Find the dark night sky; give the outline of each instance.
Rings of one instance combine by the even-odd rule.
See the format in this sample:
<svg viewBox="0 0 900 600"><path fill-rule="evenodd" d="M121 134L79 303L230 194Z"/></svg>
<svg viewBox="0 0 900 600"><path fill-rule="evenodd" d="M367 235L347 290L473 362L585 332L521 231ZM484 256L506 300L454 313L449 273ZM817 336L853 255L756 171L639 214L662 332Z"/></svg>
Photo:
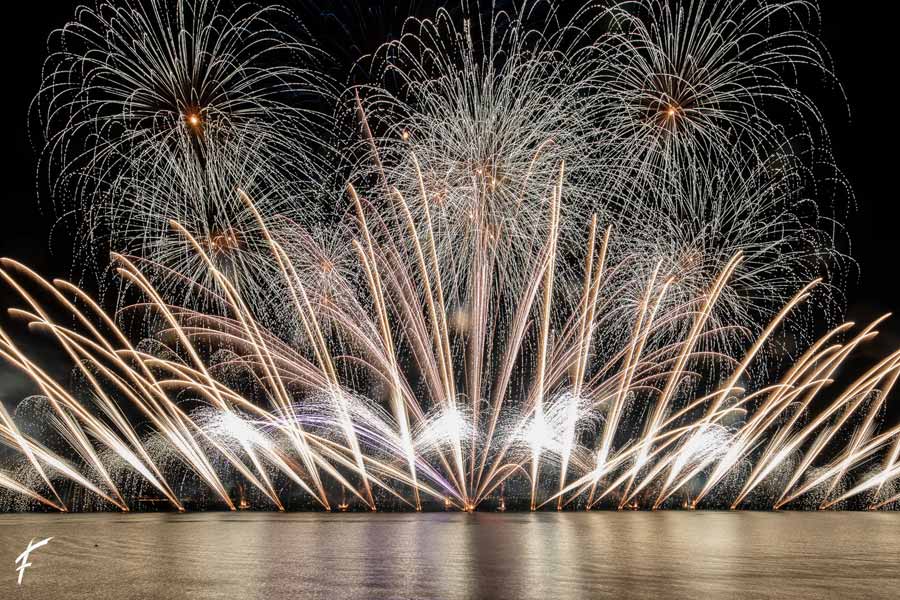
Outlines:
<svg viewBox="0 0 900 600"><path fill-rule="evenodd" d="M837 162L849 179L857 198L848 220L853 258L859 263L858 276L853 275L848 285L848 318L862 322L888 311L900 310L900 293L897 289L898 263L897 240L898 208L896 180L898 168L896 145L900 123L900 104L893 102L889 91L896 68L896 33L894 20L869 8L861 9L861 3L841 1L823 2L824 38L850 105L849 115L839 94L833 90L812 91L822 105L833 140ZM3 100L6 126L3 186L4 210L0 228L0 255L23 261L46 276L72 277L71 240L57 230L51 243L54 221L50 205L39 205L35 192L34 153L28 134L28 105L38 86L48 33L70 19L78 2L55 0L50 2L30 0L6 9ZM863 352L869 362L900 346L900 313L882 329L882 337ZM5 396L15 393L8 379L9 370L0 370L0 395ZM10 295L4 289L0 294L3 309L9 305ZM2 397L8 403L18 398Z"/></svg>

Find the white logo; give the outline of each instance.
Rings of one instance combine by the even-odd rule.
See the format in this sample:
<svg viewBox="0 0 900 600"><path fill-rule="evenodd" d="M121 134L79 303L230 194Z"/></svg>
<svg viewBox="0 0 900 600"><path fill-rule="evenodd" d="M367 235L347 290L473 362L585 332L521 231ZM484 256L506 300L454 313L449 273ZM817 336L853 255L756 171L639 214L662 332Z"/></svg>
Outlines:
<svg viewBox="0 0 900 600"><path fill-rule="evenodd" d="M32 563L28 562L28 558L31 552L36 549L47 544L54 538L50 537L34 544L34 538L30 541L27 548L16 558L15 563L19 563L21 560L21 566L17 567L16 570L19 574L18 579L18 585L21 585L24 571L27 567L32 566Z"/></svg>

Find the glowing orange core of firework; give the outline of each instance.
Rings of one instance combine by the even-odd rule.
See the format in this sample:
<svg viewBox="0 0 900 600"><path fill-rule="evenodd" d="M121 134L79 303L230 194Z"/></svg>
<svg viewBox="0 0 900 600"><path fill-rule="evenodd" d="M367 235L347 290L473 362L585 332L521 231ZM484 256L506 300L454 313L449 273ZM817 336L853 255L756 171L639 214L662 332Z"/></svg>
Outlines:
<svg viewBox="0 0 900 600"><path fill-rule="evenodd" d="M199 114L195 112L193 112L186 115L185 119L190 126L194 128L199 128L202 122L202 120Z"/></svg>
<svg viewBox="0 0 900 600"><path fill-rule="evenodd" d="M209 246L212 252L220 254L239 249L239 242L238 237L234 231L230 230L227 230L222 232L212 234L209 238Z"/></svg>

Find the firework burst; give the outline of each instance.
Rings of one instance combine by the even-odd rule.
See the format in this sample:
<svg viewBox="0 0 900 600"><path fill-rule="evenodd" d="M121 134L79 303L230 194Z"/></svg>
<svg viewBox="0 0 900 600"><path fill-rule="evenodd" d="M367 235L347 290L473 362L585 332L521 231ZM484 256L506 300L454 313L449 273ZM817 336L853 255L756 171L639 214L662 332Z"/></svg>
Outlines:
<svg viewBox="0 0 900 600"><path fill-rule="evenodd" d="M329 163L328 118L335 90L317 66L326 58L298 37L303 31L290 12L278 6L260 9L245 3L232 10L216 0L154 0L136 5L115 0L98 4L95 9L80 7L75 20L53 33L48 44L54 49L45 62L43 85L33 104L46 142L43 163L54 197L67 209L74 198L81 226L91 244L111 235L114 248L143 237L138 229L145 218L150 222L149 236L155 235L158 216L178 209L167 204L183 202L181 195L154 194L173 181L201 178L190 186L205 185L202 170L228 168L221 155L241 153L234 179L244 170L265 171L273 178L289 173L292 181L309 185L319 180L312 176ZM130 218L124 225L116 219L124 212Z"/></svg>
<svg viewBox="0 0 900 600"><path fill-rule="evenodd" d="M808 29L818 15L812 3L629 2L564 11L561 4L530 0L510 10L464 2L429 19L407 19L402 35L358 63L372 80L340 96L314 69L317 53L284 32L292 20L284 9L234 9L202 0L154 0L136 9L105 1L56 35L65 48L51 56L39 100L54 188L90 205L86 231L110 230L117 274L141 300L126 310L145 315L142 341L80 288L62 281L47 281L20 264L4 260L0 275L24 303L11 314L56 341L74 367L73 385L57 381L10 332L0 331L0 356L29 375L40 392L18 414L0 411L0 440L12 453L0 486L59 511L75 506L62 484L73 482L87 505L130 510L147 493L181 511L193 504L284 508L304 501L329 509L350 494L359 508L445 506L468 510L509 499L527 507L814 506L890 506L896 501L900 428L878 422L900 372L900 351L889 354L853 382L836 385L837 374L882 323L839 325L817 340L802 334L793 360L766 361L767 353L818 288L823 271L836 266L833 238L817 211L821 165L831 169L818 112L798 88L801 69L828 74L828 58ZM320 102L351 97L349 110L331 123ZM347 137L346 122L353 122L353 142L336 156L325 140ZM351 182L333 192L347 163Z"/></svg>

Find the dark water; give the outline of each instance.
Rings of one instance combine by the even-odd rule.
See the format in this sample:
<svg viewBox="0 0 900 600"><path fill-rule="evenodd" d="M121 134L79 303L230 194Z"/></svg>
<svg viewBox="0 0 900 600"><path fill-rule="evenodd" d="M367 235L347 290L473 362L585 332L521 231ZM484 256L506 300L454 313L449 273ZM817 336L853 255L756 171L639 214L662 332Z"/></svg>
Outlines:
<svg viewBox="0 0 900 600"><path fill-rule="evenodd" d="M166 599L183 598L263 599L488 598L769 598L900 598L900 513L591 512L587 513L488 514L281 514L253 513L53 515L0 515L0 598ZM31 539L51 537L55 539L33 553L21 587L17 587L14 560Z"/></svg>

